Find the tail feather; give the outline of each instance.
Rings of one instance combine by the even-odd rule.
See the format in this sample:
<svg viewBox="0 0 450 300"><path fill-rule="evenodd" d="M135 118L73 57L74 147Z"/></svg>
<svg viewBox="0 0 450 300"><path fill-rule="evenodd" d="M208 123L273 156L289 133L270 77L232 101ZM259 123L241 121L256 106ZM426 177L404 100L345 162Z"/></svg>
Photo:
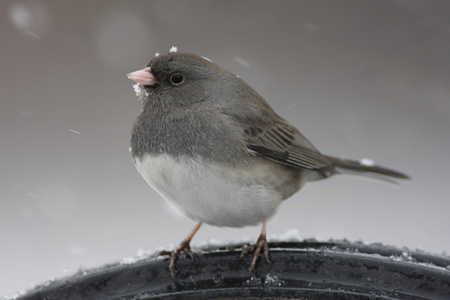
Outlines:
<svg viewBox="0 0 450 300"><path fill-rule="evenodd" d="M364 175L392 182L396 181L392 179L410 179L409 176L401 172L374 164L370 161L359 161L343 159L338 158L330 156L326 156L328 160L332 163L337 170L342 173L350 173L360 175Z"/></svg>

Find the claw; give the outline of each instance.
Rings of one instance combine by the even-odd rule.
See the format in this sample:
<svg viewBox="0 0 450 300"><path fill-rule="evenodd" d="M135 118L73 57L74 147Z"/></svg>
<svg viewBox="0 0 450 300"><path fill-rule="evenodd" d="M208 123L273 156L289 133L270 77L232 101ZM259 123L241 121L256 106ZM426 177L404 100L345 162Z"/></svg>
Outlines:
<svg viewBox="0 0 450 300"><path fill-rule="evenodd" d="M261 250L263 251L263 254L266 261L271 266L271 262L269 258L268 245L265 235L261 234L257 241L257 243L253 245L244 248L240 256L241 260L242 259L244 255L250 252L253 252L253 256L249 269L249 275L255 271L257 261L258 261Z"/></svg>
<svg viewBox="0 0 450 300"><path fill-rule="evenodd" d="M180 246L174 251L173 252L169 252L170 254L170 261L169 268L172 279L176 282L176 262L180 253L183 252L190 256L193 260L195 258L194 257L190 249L190 241L186 241L181 242Z"/></svg>
<svg viewBox="0 0 450 300"><path fill-rule="evenodd" d="M156 256L165 255L170 257L170 261L169 268L170 274L174 282L176 282L176 262L180 253L183 252L188 255L191 259L194 259L194 256L190 248L190 241L186 241L185 239L175 251L162 251Z"/></svg>
<svg viewBox="0 0 450 300"><path fill-rule="evenodd" d="M157 254L155 258L155 259L160 256L169 256L170 258L169 270L172 278L176 283L176 276L175 278L176 272L176 262L180 253L183 252L193 259L194 259L193 253L190 251L190 247L189 243L185 244L183 241L178 248L174 251L170 251L164 250Z"/></svg>
<svg viewBox="0 0 450 300"><path fill-rule="evenodd" d="M191 250L190 251L190 246L189 241L184 240L180 245L175 251L170 251L164 250L160 252L156 255L155 259L160 256L168 256L170 257L170 261L169 268L170 274L173 280L176 282L176 262L180 253L183 252L187 254L191 259L194 259L194 256Z"/></svg>
<svg viewBox="0 0 450 300"><path fill-rule="evenodd" d="M270 266L271 264L271 260L270 262L269 256L268 245L266 237L266 220L263 221L263 226L261 234L255 244L244 248L240 256L241 260L242 259L244 255L250 252L253 252L253 256L249 269L249 277L255 270L256 264L259 258L262 249L265 260Z"/></svg>
<svg viewBox="0 0 450 300"><path fill-rule="evenodd" d="M171 256L171 255L173 251L171 251L164 250L160 251L155 257L155 261L159 256Z"/></svg>
<svg viewBox="0 0 450 300"><path fill-rule="evenodd" d="M174 251L168 251L164 250L160 252L156 255L155 259L160 256L168 256L170 257L170 261L169 268L170 274L174 282L176 282L176 262L180 253L183 252L187 254L191 259L194 259L194 255L190 248L190 242L193 237L200 227L202 223L199 223L190 234L186 239L181 242L179 247Z"/></svg>

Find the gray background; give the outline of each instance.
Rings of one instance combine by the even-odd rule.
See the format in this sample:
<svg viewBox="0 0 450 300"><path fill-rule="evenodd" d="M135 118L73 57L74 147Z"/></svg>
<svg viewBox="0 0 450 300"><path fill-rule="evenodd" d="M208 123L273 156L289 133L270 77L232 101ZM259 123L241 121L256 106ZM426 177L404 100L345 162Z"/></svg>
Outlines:
<svg viewBox="0 0 450 300"><path fill-rule="evenodd" d="M298 128L324 153L359 159L367 157L410 174L414 180L397 186L343 176L310 184L283 204L268 226L269 234L279 234L295 227L305 237L362 240L440 253L450 250L450 202L448 194L450 158L450 3L446 1L313 1L0 1L0 42L0 295L7 295L40 281L76 272L81 267L94 267L135 254L138 249L152 250L178 244L194 226L193 222L174 213L160 197L148 187L135 170L128 151L131 126L141 107L125 74L145 66L156 51L165 52L173 45L184 51L206 56L240 76L265 97L275 110ZM230 240L246 237L256 239L261 228L225 229L204 226L192 242L198 244L209 239Z"/></svg>

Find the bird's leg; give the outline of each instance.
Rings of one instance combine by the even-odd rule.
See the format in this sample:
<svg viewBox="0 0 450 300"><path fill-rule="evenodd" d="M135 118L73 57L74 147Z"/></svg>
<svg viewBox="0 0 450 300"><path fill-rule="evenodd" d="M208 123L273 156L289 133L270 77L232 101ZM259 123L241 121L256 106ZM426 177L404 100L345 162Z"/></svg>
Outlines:
<svg viewBox="0 0 450 300"><path fill-rule="evenodd" d="M249 269L249 276L255 269L257 260L259 259L259 255L262 249L266 262L270 265L271 263L269 258L268 245L266 237L266 219L263 220L262 230L260 235L256 243L256 244L246 247L244 249L241 254L240 258L242 258L245 254L249 252L253 252L253 256Z"/></svg>
<svg viewBox="0 0 450 300"><path fill-rule="evenodd" d="M194 259L193 253L191 252L190 247L190 243L192 239L203 223L199 222L194 228L191 232L180 244L178 248L174 251L166 251L164 250L159 253L156 257L160 256L161 255L165 255L170 256L170 261L169 268L171 276L174 281L176 281L175 274L176 276L176 262L178 258L178 256L181 252L185 252L188 255L193 259Z"/></svg>

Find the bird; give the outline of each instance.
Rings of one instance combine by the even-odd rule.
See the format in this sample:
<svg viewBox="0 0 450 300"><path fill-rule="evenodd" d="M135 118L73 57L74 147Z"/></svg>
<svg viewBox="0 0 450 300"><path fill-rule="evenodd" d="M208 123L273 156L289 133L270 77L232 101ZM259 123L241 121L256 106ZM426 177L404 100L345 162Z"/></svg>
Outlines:
<svg viewBox="0 0 450 300"><path fill-rule="evenodd" d="M262 224L262 229L256 243L243 249L241 258L247 253L253 253L248 273L253 273L260 255L270 264L266 227L268 221L276 212L280 204L302 188L306 182L321 180L342 173L372 176L385 180L408 179L409 175L377 165L367 160L362 161L343 159L323 154L291 124L276 113L263 97L238 76L214 63L206 57L178 51L173 47L168 53L155 55L145 68L126 75L135 82L135 91L143 102L143 107L132 128L131 143L131 153L135 167L146 182L166 200L173 204L189 218L198 223L174 251L162 251L158 255L168 255L170 259L169 269L171 277L176 281L176 262L181 252L193 257L189 243L203 223L214 226L229 227L240 227Z"/></svg>

